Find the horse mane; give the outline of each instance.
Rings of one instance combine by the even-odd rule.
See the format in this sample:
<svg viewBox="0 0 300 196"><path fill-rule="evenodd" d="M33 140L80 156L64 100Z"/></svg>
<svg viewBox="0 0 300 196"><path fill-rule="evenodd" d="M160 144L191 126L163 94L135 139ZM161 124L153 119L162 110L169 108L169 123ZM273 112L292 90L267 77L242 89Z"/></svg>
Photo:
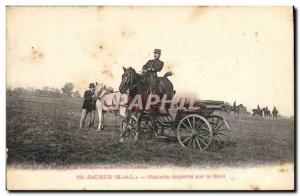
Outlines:
<svg viewBox="0 0 300 196"><path fill-rule="evenodd" d="M99 90L96 95L97 97L101 97L100 96L102 92L106 87L104 84Z"/></svg>
<svg viewBox="0 0 300 196"><path fill-rule="evenodd" d="M136 76L138 80L142 77L141 74L137 73L135 69L130 66L127 70L131 71L136 74L134 75Z"/></svg>

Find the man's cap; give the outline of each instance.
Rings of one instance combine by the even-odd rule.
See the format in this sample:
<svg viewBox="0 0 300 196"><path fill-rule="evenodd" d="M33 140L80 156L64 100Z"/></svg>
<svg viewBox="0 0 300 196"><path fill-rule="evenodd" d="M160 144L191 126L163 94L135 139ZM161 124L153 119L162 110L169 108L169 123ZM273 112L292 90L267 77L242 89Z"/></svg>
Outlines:
<svg viewBox="0 0 300 196"><path fill-rule="evenodd" d="M90 83L89 86L89 88L94 88L95 86L95 84L94 83Z"/></svg>
<svg viewBox="0 0 300 196"><path fill-rule="evenodd" d="M154 53L158 53L161 54L161 49L154 49Z"/></svg>

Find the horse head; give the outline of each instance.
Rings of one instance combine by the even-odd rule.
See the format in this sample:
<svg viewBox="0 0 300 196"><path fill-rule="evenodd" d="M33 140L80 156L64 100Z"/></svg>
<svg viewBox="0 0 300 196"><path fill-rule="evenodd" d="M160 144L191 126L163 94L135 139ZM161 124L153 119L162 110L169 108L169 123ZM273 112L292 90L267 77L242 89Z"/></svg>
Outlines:
<svg viewBox="0 0 300 196"><path fill-rule="evenodd" d="M124 73L122 75L122 79L121 83L119 87L119 91L122 93L124 93L128 90L134 86L137 81L139 77L139 76L136 72L132 67L127 68L123 67Z"/></svg>

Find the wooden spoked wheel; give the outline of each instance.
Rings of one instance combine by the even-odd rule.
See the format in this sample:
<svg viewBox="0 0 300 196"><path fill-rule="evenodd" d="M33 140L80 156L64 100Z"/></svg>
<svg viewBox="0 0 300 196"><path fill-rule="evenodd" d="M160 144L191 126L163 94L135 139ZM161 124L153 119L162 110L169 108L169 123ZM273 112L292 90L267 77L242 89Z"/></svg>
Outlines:
<svg viewBox="0 0 300 196"><path fill-rule="evenodd" d="M207 119L210 124L212 128L213 134L213 140L211 145L211 149L214 150L223 148L229 140L230 138L230 129L227 122L220 116L216 115L211 115L211 116L207 118Z"/></svg>
<svg viewBox="0 0 300 196"><path fill-rule="evenodd" d="M197 150L203 151L207 149L210 145L212 141L213 133L212 134L212 129L209 122L203 117L201 115L195 114L189 114L181 119L178 124L177 127L177 138L181 146Z"/></svg>
<svg viewBox="0 0 300 196"><path fill-rule="evenodd" d="M137 132L136 129L137 117L134 115L132 115L129 120L129 122L127 126L126 125L126 119L123 119L120 126L121 132L122 134L123 132L123 137L132 138L134 138Z"/></svg>

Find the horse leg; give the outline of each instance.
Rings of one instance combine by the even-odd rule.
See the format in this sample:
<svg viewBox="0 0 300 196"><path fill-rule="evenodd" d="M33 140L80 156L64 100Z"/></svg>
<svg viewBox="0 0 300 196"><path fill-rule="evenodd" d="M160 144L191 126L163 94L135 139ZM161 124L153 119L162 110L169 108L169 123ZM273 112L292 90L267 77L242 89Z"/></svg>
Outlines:
<svg viewBox="0 0 300 196"><path fill-rule="evenodd" d="M123 143L124 142L124 138L127 126L127 123L124 127L123 122L124 121L122 121L120 129L120 140L119 138L120 143Z"/></svg>
<svg viewBox="0 0 300 196"><path fill-rule="evenodd" d="M126 133L129 121L130 121L131 116L132 112L128 110L127 112L126 110L125 119L124 117L125 121L125 125L121 124L120 134L120 138L119 140L121 143L124 142L125 137L124 139L124 137Z"/></svg>
<svg viewBox="0 0 300 196"><path fill-rule="evenodd" d="M97 131L103 130L102 128L103 126L102 124L103 120L102 122L103 118L103 114L102 109L103 109L101 104L103 104L98 100L97 99L96 105L98 113L99 122L98 126Z"/></svg>
<svg viewBox="0 0 300 196"><path fill-rule="evenodd" d="M104 129L103 122L104 124L103 120L104 122L104 115L102 111L98 111L99 121L99 122L98 126L97 131L101 131L99 130L103 131Z"/></svg>
<svg viewBox="0 0 300 196"><path fill-rule="evenodd" d="M141 120L143 113L139 113L137 119L137 123L138 127L137 127L135 136L134 137L134 141L137 142L138 140L139 133L140 129L140 125L139 127L140 123L139 123L142 119Z"/></svg>
<svg viewBox="0 0 300 196"><path fill-rule="evenodd" d="M102 111L101 118L101 128L100 126L101 130L104 130L104 115L105 115Z"/></svg>

